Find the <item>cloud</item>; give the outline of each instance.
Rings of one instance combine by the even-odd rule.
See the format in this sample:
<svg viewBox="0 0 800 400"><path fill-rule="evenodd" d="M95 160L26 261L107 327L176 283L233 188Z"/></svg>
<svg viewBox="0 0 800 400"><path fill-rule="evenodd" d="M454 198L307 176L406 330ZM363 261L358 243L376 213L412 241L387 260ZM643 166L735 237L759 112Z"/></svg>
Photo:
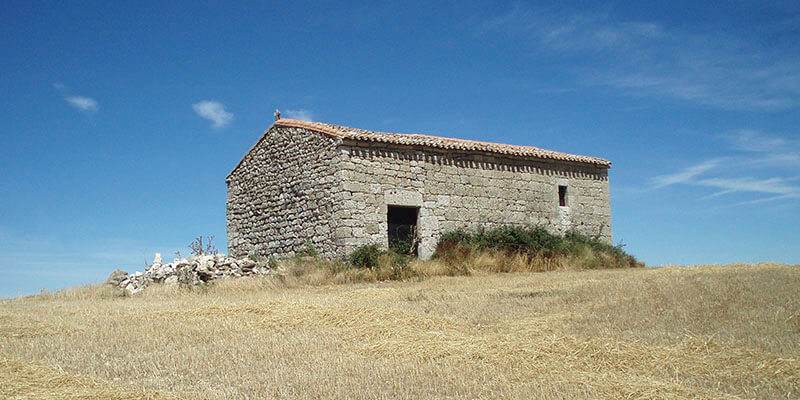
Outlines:
<svg viewBox="0 0 800 400"><path fill-rule="evenodd" d="M679 172L672 174L657 176L651 179L655 188L659 188L674 184L690 182L699 175L719 166L724 159L711 159L685 169Z"/></svg>
<svg viewBox="0 0 800 400"><path fill-rule="evenodd" d="M720 136L729 143L730 155L707 160L693 165L675 173L656 176L651 179L651 190L677 184L691 185L717 189L718 191L699 199L703 200L738 193L752 193L769 196L738 203L736 205L745 205L785 199L800 199L800 186L796 182L800 181L798 166L800 166L800 141L768 134L755 130L739 130Z"/></svg>
<svg viewBox="0 0 800 400"><path fill-rule="evenodd" d="M770 135L757 130L748 130L744 129L720 136L730 142L734 149L744 152L756 153L764 155L777 161L781 160L789 162L796 166L798 161L800 161L800 140Z"/></svg>
<svg viewBox="0 0 800 400"><path fill-rule="evenodd" d="M800 187L789 184L789 179L776 177L764 179L749 177L742 177L740 178L712 178L699 180L695 184L724 189L725 193L742 192L753 192L780 195L784 197L800 198Z"/></svg>
<svg viewBox="0 0 800 400"><path fill-rule="evenodd" d="M68 104L82 111L90 113L97 112L99 108L98 102L92 98L80 96L69 96L65 98Z"/></svg>
<svg viewBox="0 0 800 400"><path fill-rule="evenodd" d="M63 95L66 102L71 106L83 112L92 113L99 111L99 104L95 99L83 96L76 96L70 95L70 88L62 83L57 82L52 84L52 87Z"/></svg>
<svg viewBox="0 0 800 400"><path fill-rule="evenodd" d="M483 32L519 37L509 42L520 43L532 53L548 52L572 66L572 74L581 85L614 89L631 96L652 96L670 98L685 102L728 110L773 111L797 108L800 104L800 50L794 42L769 41L770 45L764 45L763 37L748 36L711 29L667 27L651 21L621 20L607 12L587 12L567 15L518 4L498 15L485 21L479 28ZM757 27L764 36L777 35L782 28L780 23Z"/></svg>
<svg viewBox="0 0 800 400"><path fill-rule="evenodd" d="M778 195L770 200L800 198L800 186L790 183L796 179L779 177L759 178L750 176L740 177L711 177L698 179L699 176L714 169L731 168L732 164L722 164L723 159L715 159L706 161L690 167L674 174L652 177L653 189L657 189L676 184L686 184L714 188L722 190L701 198L703 200L734 193L743 192ZM753 202L746 202L745 205Z"/></svg>
<svg viewBox="0 0 800 400"><path fill-rule="evenodd" d="M313 120L312 113L310 110L300 109L298 110L286 110L285 114L288 118L295 119L312 122Z"/></svg>
<svg viewBox="0 0 800 400"><path fill-rule="evenodd" d="M738 130L725 135L721 135L722 138L728 141L733 149L742 153L751 155L753 157L742 160L743 165L749 168L775 168L785 167L797 169L800 164L800 140L795 140L785 137L779 137L754 130Z"/></svg>
<svg viewBox="0 0 800 400"><path fill-rule="evenodd" d="M212 128L219 129L224 127L230 123L233 118L233 114L226 111L224 105L218 102L206 100L205 101L201 101L192 105L193 110L201 117L212 121Z"/></svg>
<svg viewBox="0 0 800 400"><path fill-rule="evenodd" d="M728 139L733 144L736 149L749 152L779 152L784 150L790 145L788 140L784 138L767 135L757 130L741 129L721 137Z"/></svg>

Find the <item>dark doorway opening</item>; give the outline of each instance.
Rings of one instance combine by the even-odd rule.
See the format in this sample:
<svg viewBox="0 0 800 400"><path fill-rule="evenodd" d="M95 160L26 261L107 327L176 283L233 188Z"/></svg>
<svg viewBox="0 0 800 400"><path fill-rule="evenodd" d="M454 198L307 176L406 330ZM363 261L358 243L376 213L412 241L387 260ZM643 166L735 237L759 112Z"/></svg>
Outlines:
<svg viewBox="0 0 800 400"><path fill-rule="evenodd" d="M418 239L417 223L419 207L388 206L387 218L388 226L388 241L389 249L401 254L410 254L417 255Z"/></svg>

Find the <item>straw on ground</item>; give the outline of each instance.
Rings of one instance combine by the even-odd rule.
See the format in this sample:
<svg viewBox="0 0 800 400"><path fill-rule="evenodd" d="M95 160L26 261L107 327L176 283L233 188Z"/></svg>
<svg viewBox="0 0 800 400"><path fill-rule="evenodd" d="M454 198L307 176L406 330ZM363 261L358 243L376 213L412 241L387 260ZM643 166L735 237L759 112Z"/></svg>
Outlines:
<svg viewBox="0 0 800 400"><path fill-rule="evenodd" d="M100 286L0 302L0 397L19 398L606 398L797 398L800 394L800 267L774 264L676 268L510 273L475 272L472 276L435 277L419 281L313 285L287 274L286 279L258 278L223 281L202 290L187 291L163 287L150 288L140 296L118 298Z"/></svg>

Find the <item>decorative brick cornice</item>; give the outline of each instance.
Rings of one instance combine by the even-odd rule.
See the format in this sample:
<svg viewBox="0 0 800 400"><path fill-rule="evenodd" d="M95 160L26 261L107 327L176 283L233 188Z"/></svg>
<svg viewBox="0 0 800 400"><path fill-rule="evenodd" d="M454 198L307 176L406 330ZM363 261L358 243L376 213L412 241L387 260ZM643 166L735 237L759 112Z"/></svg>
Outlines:
<svg viewBox="0 0 800 400"><path fill-rule="evenodd" d="M434 136L419 134L405 134L371 131L330 124L282 118L275 121L268 131L274 127L289 127L305 129L341 139L412 146L418 146L472 152L481 152L507 155L526 158L533 158L587 164L605 168L611 168L611 161L600 158L565 153L529 146L513 145ZM240 161L227 177L227 181L242 161Z"/></svg>
<svg viewBox="0 0 800 400"><path fill-rule="evenodd" d="M275 126L292 127L305 129L344 139L414 146L421 146L445 149L503 154L515 156L557 160L596 165L601 167L610 168L611 162L601 158L577 155L543 149L531 146L514 145L441 137L419 134L402 134L371 131L323 123L305 121L290 119L279 119L274 124Z"/></svg>

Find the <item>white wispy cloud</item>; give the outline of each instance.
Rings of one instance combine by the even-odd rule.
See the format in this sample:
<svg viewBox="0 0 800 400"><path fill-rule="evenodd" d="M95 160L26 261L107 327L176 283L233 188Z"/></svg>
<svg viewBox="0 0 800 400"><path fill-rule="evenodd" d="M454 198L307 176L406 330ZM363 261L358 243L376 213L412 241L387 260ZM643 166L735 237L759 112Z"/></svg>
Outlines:
<svg viewBox="0 0 800 400"><path fill-rule="evenodd" d="M733 144L734 148L738 150L749 152L772 153L796 150L793 148L800 148L797 143L790 143L791 141L783 137L771 136L757 130L745 129L741 129L721 136Z"/></svg>
<svg viewBox="0 0 800 400"><path fill-rule="evenodd" d="M800 140L766 134L757 130L739 130L720 136L728 142L732 149L746 155L739 161L742 166L753 169L776 168L789 168L799 172L800 162Z"/></svg>
<svg viewBox="0 0 800 400"><path fill-rule="evenodd" d="M702 200L738 193L748 193L769 196L737 203L741 205L752 204L785 199L800 199L800 175L800 141L768 134L754 130L739 130L720 136L729 143L730 155L703 161L685 168L675 173L656 176L651 179L651 190L678 184L691 185L717 189L714 193L701 197Z"/></svg>
<svg viewBox="0 0 800 400"><path fill-rule="evenodd" d="M312 122L313 120L312 112L310 110L302 109L298 109L296 110L286 110L285 114L287 118L295 119L300 120Z"/></svg>
<svg viewBox="0 0 800 400"><path fill-rule="evenodd" d="M763 179L751 177L742 177L738 178L711 178L698 180L696 184L723 189L726 193L741 192L753 192L779 195L796 198L800 197L800 187L789 184L789 179L777 177Z"/></svg>
<svg viewBox="0 0 800 400"><path fill-rule="evenodd" d="M717 159L711 159L689 167L676 173L657 176L652 179L654 188L659 188L674 184L691 182L698 176L719 166L724 159L719 158Z"/></svg>
<svg viewBox="0 0 800 400"><path fill-rule="evenodd" d="M729 134L721 136L730 142L736 150L755 154L759 155L752 160L749 167L792 167L796 169L800 166L800 140L787 137L778 137L766 134L756 130L740 130Z"/></svg>
<svg viewBox="0 0 800 400"><path fill-rule="evenodd" d="M541 51L548 51L571 60L572 69L577 80L588 86L612 88L633 96L660 96L722 109L768 111L789 109L800 106L800 47L796 44L777 44L766 46L758 38L721 33L717 30L691 31L684 28L668 28L652 21L623 21L606 12L564 15L551 11L542 10L519 3L502 13L487 20L481 26L481 31L517 36L527 40L513 41ZM763 31L785 29L776 24L759 28Z"/></svg>
<svg viewBox="0 0 800 400"><path fill-rule="evenodd" d="M66 85L60 82L56 82L51 84L53 88L60 92L67 104L85 113L93 113L99 111L99 103L94 99L89 97L83 96L70 95L70 88Z"/></svg>
<svg viewBox="0 0 800 400"><path fill-rule="evenodd" d="M192 105L193 110L201 117L207 119L212 122L212 128L219 129L228 125L233 118L233 114L225 110L225 106L220 102L208 100L204 100Z"/></svg>
<svg viewBox="0 0 800 400"><path fill-rule="evenodd" d="M69 96L64 98L67 102L67 103L75 108L85 112L91 113L96 112L100 109L97 101L93 99L88 97L78 96Z"/></svg>

